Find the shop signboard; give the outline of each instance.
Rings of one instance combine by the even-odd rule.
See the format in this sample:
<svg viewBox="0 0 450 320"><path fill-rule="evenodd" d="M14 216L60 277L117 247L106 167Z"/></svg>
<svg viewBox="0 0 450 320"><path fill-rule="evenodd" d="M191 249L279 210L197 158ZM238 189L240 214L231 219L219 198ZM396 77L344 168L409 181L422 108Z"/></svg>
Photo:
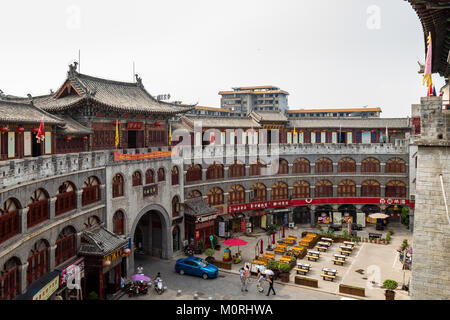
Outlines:
<svg viewBox="0 0 450 320"><path fill-rule="evenodd" d="M414 202L412 202L408 199L402 198L308 198L304 199L292 199L292 206L309 205L342 204L366 204L389 205L404 205L408 206L412 209L414 209Z"/></svg>
<svg viewBox="0 0 450 320"><path fill-rule="evenodd" d="M246 232L246 223L245 218L241 218L240 227L241 232Z"/></svg>
<svg viewBox="0 0 450 320"><path fill-rule="evenodd" d="M364 227L366 226L365 213L363 212L357 212L356 215L356 223L362 225Z"/></svg>
<svg viewBox="0 0 450 320"><path fill-rule="evenodd" d="M79 275L80 278L83 277L85 267L84 258L83 256L61 270L60 279L60 285L62 286L68 282L71 278L76 277Z"/></svg>
<svg viewBox="0 0 450 320"><path fill-rule="evenodd" d="M127 129L130 130L141 130L143 125L143 122L128 122L127 125Z"/></svg>
<svg viewBox="0 0 450 320"><path fill-rule="evenodd" d="M258 202L243 204L228 206L227 208L227 212L230 213L240 212L253 210L257 210L269 208L282 207L286 207L291 205L291 200L275 200L277 201L272 201Z"/></svg>
<svg viewBox="0 0 450 320"><path fill-rule="evenodd" d="M327 224L331 223L331 219L329 215L325 213L322 213L318 218L318 223L321 224Z"/></svg>
<svg viewBox="0 0 450 320"><path fill-rule="evenodd" d="M333 215L333 223L336 224L340 224L341 222L342 217L342 213L340 212L334 212Z"/></svg>
<svg viewBox="0 0 450 320"><path fill-rule="evenodd" d="M225 222L219 222L219 227L218 229L219 233L219 237L225 237Z"/></svg>
<svg viewBox="0 0 450 320"><path fill-rule="evenodd" d="M32 300L46 300L51 297L54 292L59 288L59 275L56 275L52 280L41 289L33 296Z"/></svg>

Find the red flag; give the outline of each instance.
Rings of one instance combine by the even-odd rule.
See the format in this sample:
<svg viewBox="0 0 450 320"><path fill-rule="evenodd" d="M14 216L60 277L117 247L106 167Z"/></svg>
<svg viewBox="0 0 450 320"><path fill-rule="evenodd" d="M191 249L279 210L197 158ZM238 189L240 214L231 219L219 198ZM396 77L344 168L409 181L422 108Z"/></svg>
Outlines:
<svg viewBox="0 0 450 320"><path fill-rule="evenodd" d="M39 142L44 141L44 135L45 137L44 130L44 125L43 120L42 118L38 132L36 135L37 143L41 143Z"/></svg>

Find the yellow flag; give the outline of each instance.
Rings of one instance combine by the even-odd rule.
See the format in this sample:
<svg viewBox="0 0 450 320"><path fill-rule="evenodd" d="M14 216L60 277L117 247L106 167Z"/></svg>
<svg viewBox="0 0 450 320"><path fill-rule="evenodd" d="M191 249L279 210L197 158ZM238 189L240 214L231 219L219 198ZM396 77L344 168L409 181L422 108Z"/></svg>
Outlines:
<svg viewBox="0 0 450 320"><path fill-rule="evenodd" d="M116 125L115 140L115 146L116 148L119 144L119 134L118 121L116 121Z"/></svg>
<svg viewBox="0 0 450 320"><path fill-rule="evenodd" d="M171 144L171 124L169 124L169 140L168 143L170 147Z"/></svg>
<svg viewBox="0 0 450 320"><path fill-rule="evenodd" d="M293 135L297 134L296 133L295 127L294 126Z"/></svg>

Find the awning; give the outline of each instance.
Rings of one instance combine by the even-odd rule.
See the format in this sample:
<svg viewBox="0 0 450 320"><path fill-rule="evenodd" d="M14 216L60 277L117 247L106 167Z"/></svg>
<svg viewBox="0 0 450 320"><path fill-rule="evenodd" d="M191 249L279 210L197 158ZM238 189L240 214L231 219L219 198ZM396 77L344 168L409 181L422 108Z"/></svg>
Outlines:
<svg viewBox="0 0 450 320"><path fill-rule="evenodd" d="M276 209L271 212L273 213L284 213L289 212L292 210L288 209Z"/></svg>
<svg viewBox="0 0 450 320"><path fill-rule="evenodd" d="M239 219L244 218L245 216L245 214L243 213L233 213L234 217L234 218Z"/></svg>
<svg viewBox="0 0 450 320"><path fill-rule="evenodd" d="M233 219L233 216L230 214L222 214L224 215L219 215L218 218L220 218L224 221L228 221Z"/></svg>
<svg viewBox="0 0 450 320"><path fill-rule="evenodd" d="M15 298L15 300L46 300L51 297L51 296L59 287L59 283L60 273L56 270L55 270L48 273L36 281L29 287L25 293Z"/></svg>

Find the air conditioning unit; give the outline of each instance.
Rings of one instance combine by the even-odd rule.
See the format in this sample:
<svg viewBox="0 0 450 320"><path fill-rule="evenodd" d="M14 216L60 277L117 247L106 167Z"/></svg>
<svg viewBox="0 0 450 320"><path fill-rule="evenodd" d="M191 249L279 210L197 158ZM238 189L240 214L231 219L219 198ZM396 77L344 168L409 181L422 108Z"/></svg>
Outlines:
<svg viewBox="0 0 450 320"><path fill-rule="evenodd" d="M289 222L288 227L290 228L294 228L295 224L294 222Z"/></svg>

